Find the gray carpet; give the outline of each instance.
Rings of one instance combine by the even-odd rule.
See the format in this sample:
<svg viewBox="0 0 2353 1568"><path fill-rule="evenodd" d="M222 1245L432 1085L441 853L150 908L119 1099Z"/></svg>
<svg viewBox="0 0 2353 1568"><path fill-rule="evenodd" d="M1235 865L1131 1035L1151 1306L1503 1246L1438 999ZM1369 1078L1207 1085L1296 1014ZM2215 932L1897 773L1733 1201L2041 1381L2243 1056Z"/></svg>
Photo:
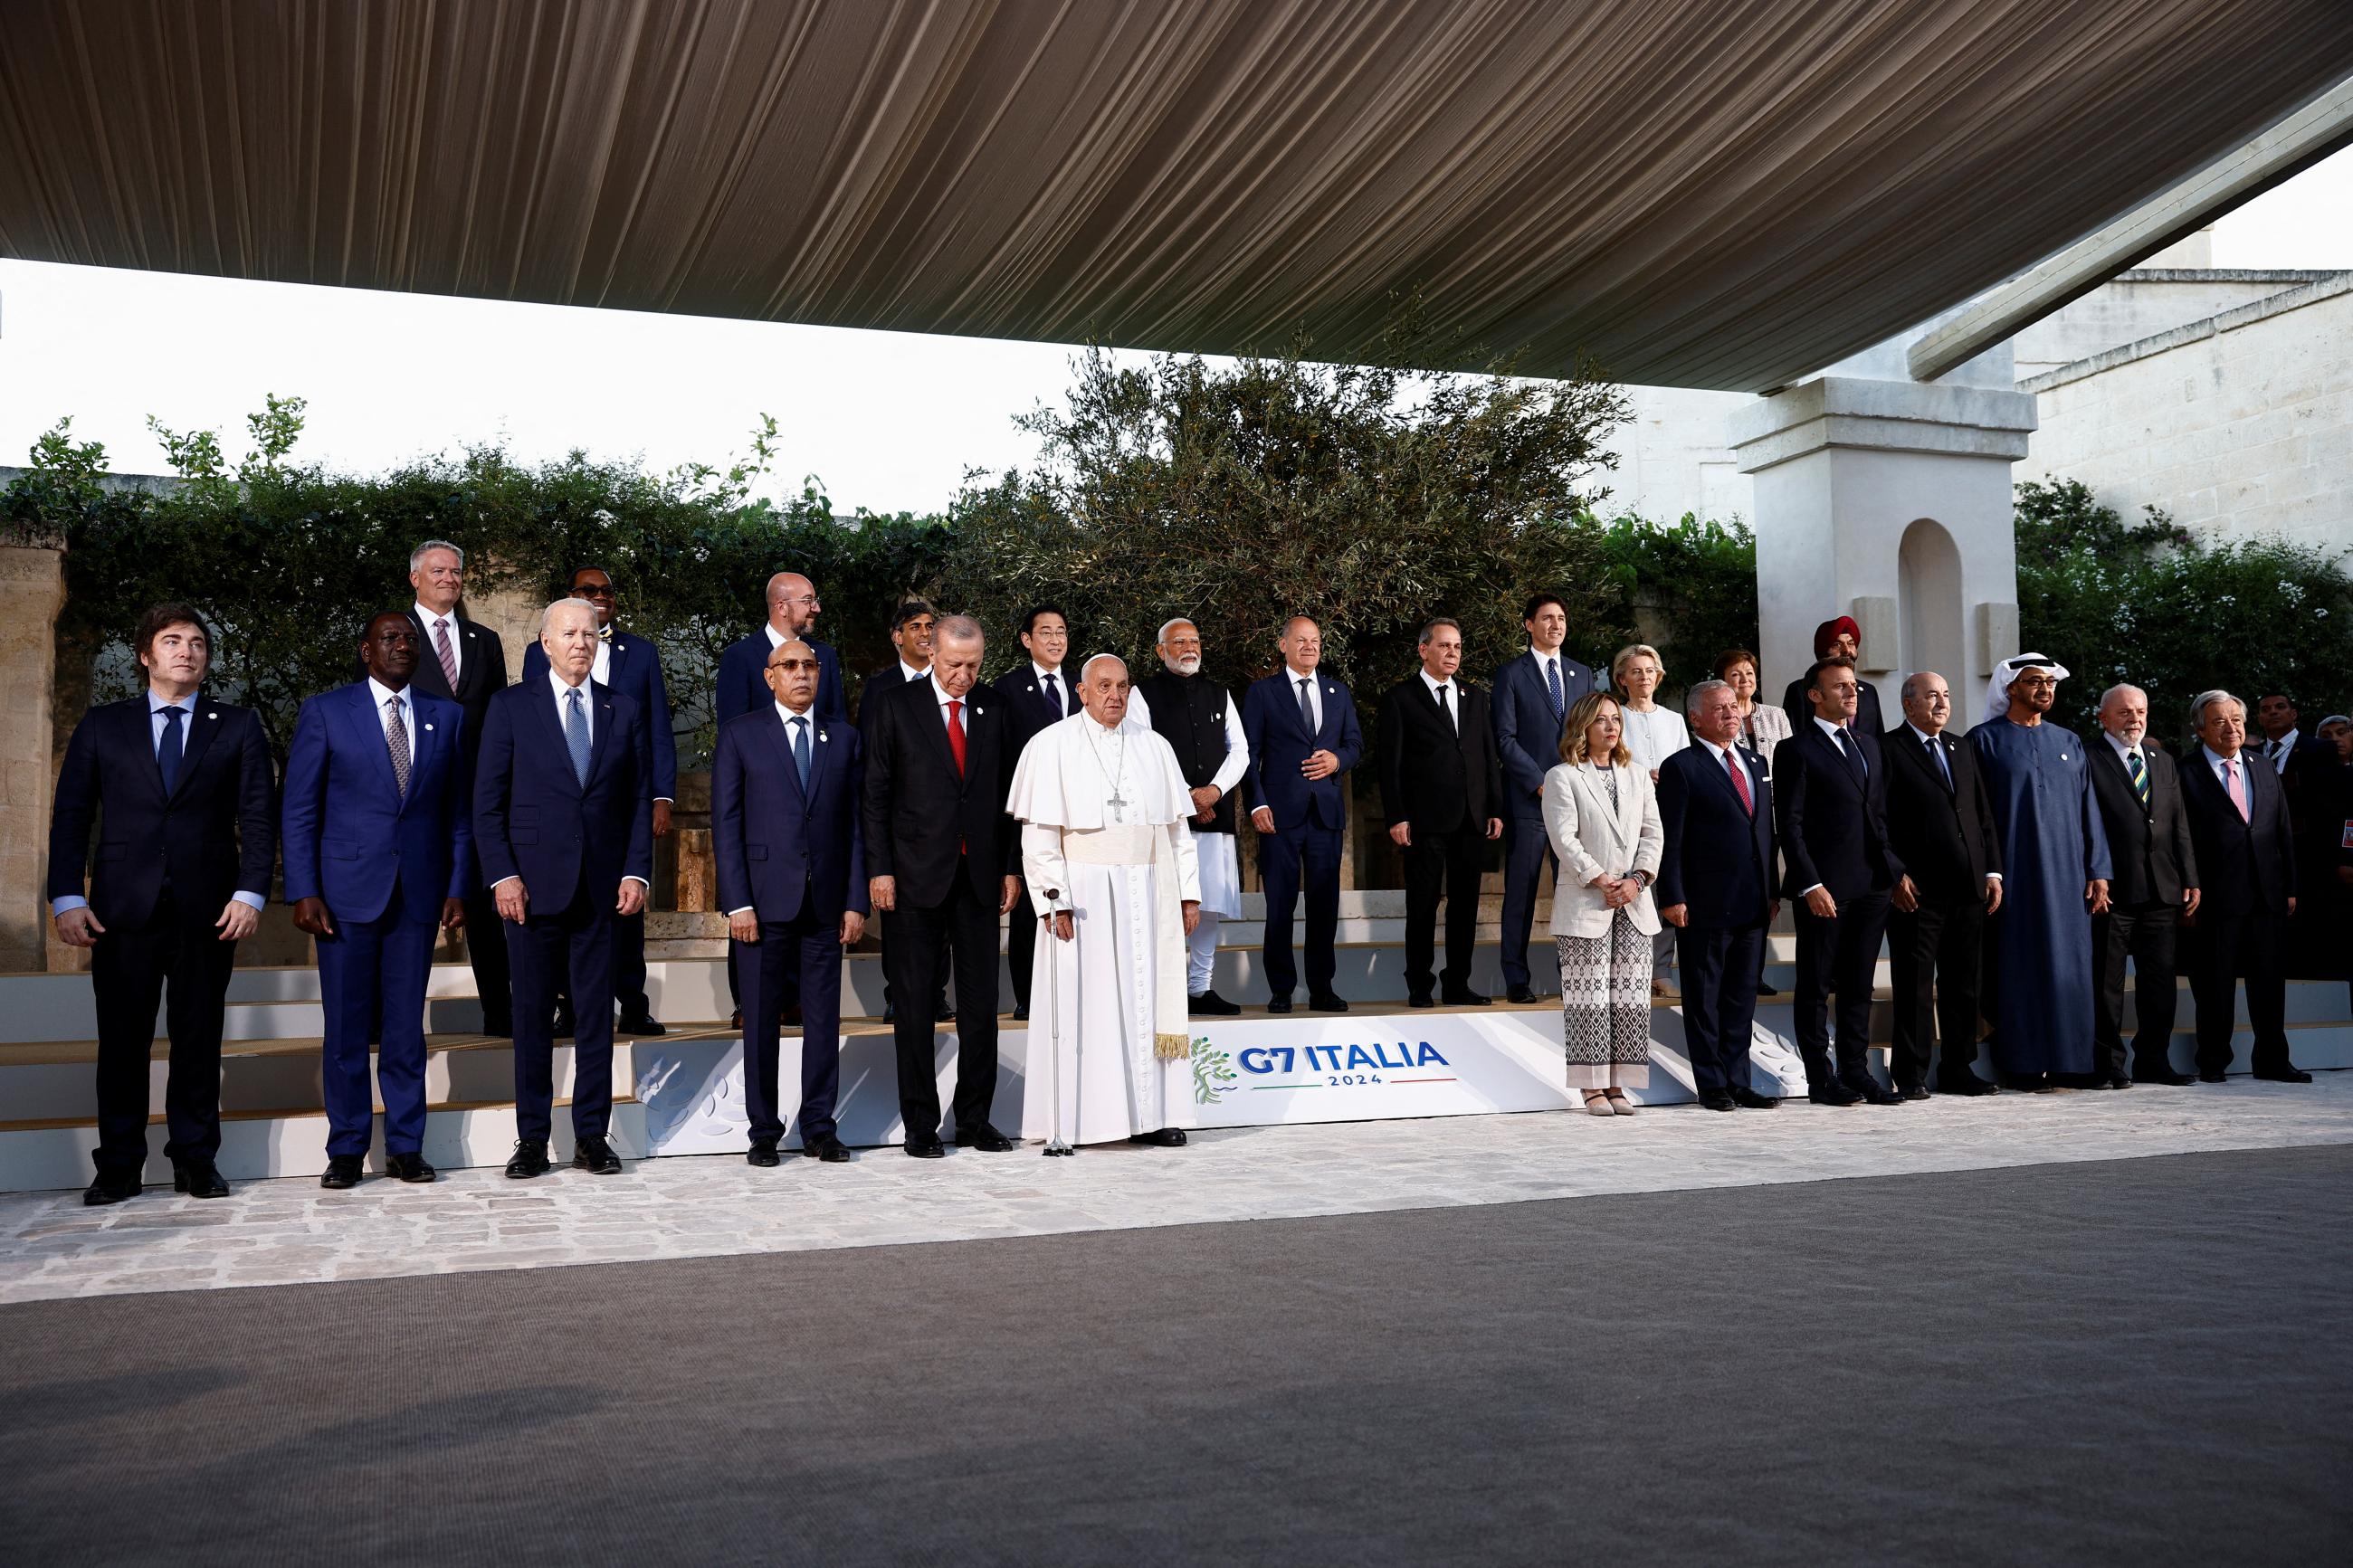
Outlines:
<svg viewBox="0 0 2353 1568"><path fill-rule="evenodd" d="M2318 1563L2353 1560L2353 1381L2345 1337L2353 1301L2353 1148L2324 1148L923 1247L49 1302L0 1310L0 1556L12 1563Z"/></svg>

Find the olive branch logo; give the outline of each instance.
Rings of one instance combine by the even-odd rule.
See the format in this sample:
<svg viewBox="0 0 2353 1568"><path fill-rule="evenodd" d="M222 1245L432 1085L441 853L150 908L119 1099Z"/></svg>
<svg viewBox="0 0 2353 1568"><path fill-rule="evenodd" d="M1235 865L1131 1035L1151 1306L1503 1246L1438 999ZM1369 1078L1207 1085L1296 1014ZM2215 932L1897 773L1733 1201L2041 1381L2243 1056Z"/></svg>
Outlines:
<svg viewBox="0 0 2353 1568"><path fill-rule="evenodd" d="M1190 1058L1197 1104L1217 1104L1238 1079L1229 1053L1213 1047L1207 1037L1194 1037Z"/></svg>

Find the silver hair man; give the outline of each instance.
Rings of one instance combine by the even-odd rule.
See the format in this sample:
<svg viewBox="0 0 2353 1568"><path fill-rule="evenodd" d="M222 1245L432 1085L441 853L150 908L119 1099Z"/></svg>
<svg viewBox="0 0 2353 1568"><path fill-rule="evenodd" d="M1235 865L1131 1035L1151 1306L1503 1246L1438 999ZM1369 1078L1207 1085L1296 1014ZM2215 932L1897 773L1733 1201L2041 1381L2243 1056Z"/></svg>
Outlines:
<svg viewBox="0 0 2353 1568"><path fill-rule="evenodd" d="M2226 690L2216 689L2199 693L2189 703L2189 711L2193 729L2203 726L2206 710L2217 702L2232 702L2244 708L2243 701Z"/></svg>
<svg viewBox="0 0 2353 1568"><path fill-rule="evenodd" d="M966 642L986 640L982 626L971 616L958 615L943 617L936 622L934 628L934 644L943 641Z"/></svg>
<svg viewBox="0 0 2353 1568"><path fill-rule="evenodd" d="M1732 689L1727 683L1720 679L1709 679L1696 683L1687 689L1685 702L1685 711L1687 715L1699 712L1705 698L1714 691Z"/></svg>
<svg viewBox="0 0 2353 1568"><path fill-rule="evenodd" d="M412 574L417 571L427 554L436 552L448 552L456 557L459 567L462 570L465 563L465 552L456 544L446 541L435 539L421 542L413 549L409 561L409 569Z"/></svg>

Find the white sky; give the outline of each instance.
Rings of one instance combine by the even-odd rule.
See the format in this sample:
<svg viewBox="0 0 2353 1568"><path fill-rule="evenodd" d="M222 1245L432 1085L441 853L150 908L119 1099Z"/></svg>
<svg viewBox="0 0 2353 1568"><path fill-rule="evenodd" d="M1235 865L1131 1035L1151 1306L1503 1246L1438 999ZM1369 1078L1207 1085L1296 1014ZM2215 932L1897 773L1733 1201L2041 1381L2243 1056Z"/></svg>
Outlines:
<svg viewBox="0 0 2353 1568"><path fill-rule="evenodd" d="M244 416L271 393L308 397L308 428L297 454L364 474L427 452L503 435L522 459L559 457L575 446L605 458L638 455L656 471L697 459L720 465L740 451L760 412L776 414L783 435L775 489L790 493L806 472L818 474L839 509L935 510L949 502L967 467L993 471L1029 462L1036 447L1011 418L1067 388L1071 351L1064 347L370 292L0 260L0 463L20 463L36 436L69 413L77 437L102 439L118 471L164 472L164 453L143 426L150 413L174 428L216 428L233 459L245 449ZM2219 222L2212 239L2217 267L2353 268L2353 151L2337 156Z"/></svg>

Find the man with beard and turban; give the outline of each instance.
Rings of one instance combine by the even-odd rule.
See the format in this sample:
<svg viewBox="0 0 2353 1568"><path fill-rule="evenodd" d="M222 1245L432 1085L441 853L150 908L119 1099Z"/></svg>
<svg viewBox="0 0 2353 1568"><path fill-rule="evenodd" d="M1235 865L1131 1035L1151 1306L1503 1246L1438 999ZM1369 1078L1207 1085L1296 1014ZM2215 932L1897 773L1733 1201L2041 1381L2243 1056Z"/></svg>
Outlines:
<svg viewBox="0 0 2353 1568"><path fill-rule="evenodd" d="M1814 659L1843 658L1852 662L1858 658L1860 626L1852 616L1841 616L1818 626L1813 641ZM1878 737L1884 731L1877 689L1872 682L1861 679L1858 664L1859 702L1849 726L1858 733ZM1802 725L1814 710L1808 694L1808 678L1802 675L1787 687L1782 710L1795 725Z"/></svg>
<svg viewBox="0 0 2353 1568"><path fill-rule="evenodd" d="M2109 1077L2096 1069L2096 987L2092 919L2108 912L2111 862L2085 745L2077 735L2044 721L2066 669L2043 656L2029 653L2000 662L1989 679L1984 719L1969 734L1992 805L2006 878L2005 896L1988 955L1987 1006L1995 1025L1990 1050L2003 1087L2031 1090L2054 1087L2109 1087Z"/></svg>

